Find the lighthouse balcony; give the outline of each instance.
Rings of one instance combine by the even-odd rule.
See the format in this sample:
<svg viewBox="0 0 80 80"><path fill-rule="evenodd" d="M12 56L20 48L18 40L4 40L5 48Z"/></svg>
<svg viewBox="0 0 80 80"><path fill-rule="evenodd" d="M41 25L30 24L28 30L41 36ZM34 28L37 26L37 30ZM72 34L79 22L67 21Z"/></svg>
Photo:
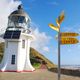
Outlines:
<svg viewBox="0 0 80 80"><path fill-rule="evenodd" d="M25 29L23 27L19 26L18 27L14 28L16 27L9 27L5 30L9 31L13 31L20 30L22 33Z"/></svg>
<svg viewBox="0 0 80 80"><path fill-rule="evenodd" d="M16 27L9 27L5 30L8 31L22 31L20 32L29 34L31 33L30 29L26 29L20 26L18 27L14 28Z"/></svg>

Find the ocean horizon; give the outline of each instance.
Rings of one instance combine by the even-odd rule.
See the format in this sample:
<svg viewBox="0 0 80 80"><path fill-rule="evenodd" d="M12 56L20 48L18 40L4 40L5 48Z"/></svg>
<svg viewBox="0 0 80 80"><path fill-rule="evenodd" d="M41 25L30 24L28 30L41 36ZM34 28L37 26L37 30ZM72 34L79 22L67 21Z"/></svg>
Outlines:
<svg viewBox="0 0 80 80"><path fill-rule="evenodd" d="M80 65L61 65L61 68L68 69L72 69L76 70L76 69L80 70Z"/></svg>

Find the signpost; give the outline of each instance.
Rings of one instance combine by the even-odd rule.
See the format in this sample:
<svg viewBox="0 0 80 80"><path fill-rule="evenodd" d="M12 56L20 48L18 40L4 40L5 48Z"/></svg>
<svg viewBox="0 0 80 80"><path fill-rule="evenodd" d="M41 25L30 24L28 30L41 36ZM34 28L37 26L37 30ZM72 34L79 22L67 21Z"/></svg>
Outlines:
<svg viewBox="0 0 80 80"><path fill-rule="evenodd" d="M60 43L61 45L70 44L75 44L79 42L76 38L61 38Z"/></svg>
<svg viewBox="0 0 80 80"><path fill-rule="evenodd" d="M61 72L60 67L60 25L64 19L64 12L62 12L60 16L56 19L57 26L52 25L54 24L49 24L49 25L52 29L57 31L58 33L58 80L60 80L60 76Z"/></svg>
<svg viewBox="0 0 80 80"><path fill-rule="evenodd" d="M60 35L62 37L75 37L80 35L78 33L70 32L61 32Z"/></svg>
<svg viewBox="0 0 80 80"><path fill-rule="evenodd" d="M59 27L57 25L57 27L52 24L49 24L50 27L56 31L59 32Z"/></svg>
<svg viewBox="0 0 80 80"><path fill-rule="evenodd" d="M58 80L60 80L61 69L60 62L60 45L67 44L75 44L79 42L76 38L71 38L74 37L75 37L79 35L78 33L64 32L66 33L60 33L60 25L64 19L64 12L62 12L60 16L56 19L57 26L52 25L54 24L49 24L50 28L51 28L56 31L58 32Z"/></svg>

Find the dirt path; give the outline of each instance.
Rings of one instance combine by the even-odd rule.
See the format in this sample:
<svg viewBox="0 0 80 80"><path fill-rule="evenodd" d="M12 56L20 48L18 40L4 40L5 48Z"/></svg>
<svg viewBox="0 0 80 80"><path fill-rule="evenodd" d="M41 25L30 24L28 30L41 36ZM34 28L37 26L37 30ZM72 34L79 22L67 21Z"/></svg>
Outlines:
<svg viewBox="0 0 80 80"><path fill-rule="evenodd" d="M10 72L0 72L0 80L57 80L57 74L49 71L45 69L39 69L41 70L37 70L33 72L22 73ZM61 80L80 80L80 77L76 77L64 75L62 75L61 78Z"/></svg>

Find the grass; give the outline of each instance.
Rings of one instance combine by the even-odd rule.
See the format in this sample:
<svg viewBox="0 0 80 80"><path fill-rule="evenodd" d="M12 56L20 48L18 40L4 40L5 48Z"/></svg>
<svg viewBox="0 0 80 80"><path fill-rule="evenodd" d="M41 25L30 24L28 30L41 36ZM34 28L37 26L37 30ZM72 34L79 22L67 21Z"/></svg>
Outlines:
<svg viewBox="0 0 80 80"><path fill-rule="evenodd" d="M34 63L33 66L35 69L39 69L41 66L41 64L39 63Z"/></svg>
<svg viewBox="0 0 80 80"><path fill-rule="evenodd" d="M0 63L1 63L3 56L4 55L0 55Z"/></svg>

